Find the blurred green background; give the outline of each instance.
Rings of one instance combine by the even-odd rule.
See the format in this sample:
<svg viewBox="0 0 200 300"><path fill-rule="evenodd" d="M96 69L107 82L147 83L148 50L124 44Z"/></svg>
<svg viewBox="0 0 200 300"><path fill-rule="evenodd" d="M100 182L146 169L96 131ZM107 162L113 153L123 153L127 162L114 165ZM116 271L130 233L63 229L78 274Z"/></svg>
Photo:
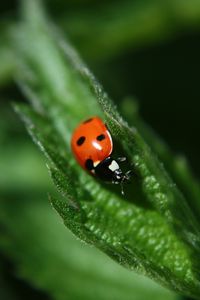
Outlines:
<svg viewBox="0 0 200 300"><path fill-rule="evenodd" d="M199 70L200 64L200 2L196 0L187 1L137 0L112 1L78 0L46 0L45 5L53 21L60 26L65 34L69 38L126 117L127 107L133 99L137 103L142 117L169 145L173 151L187 157L197 178L200 173L200 162L199 158L200 146L198 139L200 128L199 114L200 108ZM0 243L0 299L95 299L144 299L151 294L156 299L178 299L179 297L161 288L149 280L137 276L121 268L98 251L80 243L64 228L56 214L51 208L47 198L47 192L56 193L45 169L43 160L25 131L20 121L13 111L11 105L13 101L26 101L14 80L16 59L9 45L7 30L19 17L19 1L0 1L0 175L0 228L1 232ZM55 278L66 278L56 283ZM46 220L44 227L41 216Z"/></svg>

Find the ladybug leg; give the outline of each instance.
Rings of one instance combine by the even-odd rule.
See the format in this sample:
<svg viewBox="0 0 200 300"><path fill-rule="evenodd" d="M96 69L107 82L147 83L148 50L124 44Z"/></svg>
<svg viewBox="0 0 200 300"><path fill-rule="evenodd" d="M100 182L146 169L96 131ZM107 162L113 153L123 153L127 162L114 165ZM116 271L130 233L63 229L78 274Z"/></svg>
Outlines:
<svg viewBox="0 0 200 300"><path fill-rule="evenodd" d="M130 180L133 172L131 171L133 170L130 170L126 172L123 177L120 183L122 197L123 196L125 195L124 190L123 186L124 188L124 182L130 183Z"/></svg>
<svg viewBox="0 0 200 300"><path fill-rule="evenodd" d="M120 184L121 189L121 193L123 197L125 195L124 190L124 184L123 186L124 180L122 180Z"/></svg>
<svg viewBox="0 0 200 300"><path fill-rule="evenodd" d="M117 162L122 162L126 161L127 158L125 157L119 157L115 160L117 160Z"/></svg>
<svg viewBox="0 0 200 300"><path fill-rule="evenodd" d="M118 184L121 182L114 180L113 179L112 184L118 185L116 184Z"/></svg>
<svg viewBox="0 0 200 300"><path fill-rule="evenodd" d="M124 176L124 180L125 180L129 182L130 182L131 176L133 175L133 171L132 170L128 170L125 174Z"/></svg>

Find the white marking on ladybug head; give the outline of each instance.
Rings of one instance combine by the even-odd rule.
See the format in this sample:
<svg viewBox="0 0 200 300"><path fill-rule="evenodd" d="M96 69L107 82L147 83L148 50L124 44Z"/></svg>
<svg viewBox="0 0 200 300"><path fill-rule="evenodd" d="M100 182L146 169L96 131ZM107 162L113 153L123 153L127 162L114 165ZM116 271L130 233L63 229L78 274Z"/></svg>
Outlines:
<svg viewBox="0 0 200 300"><path fill-rule="evenodd" d="M101 151L102 150L102 146L98 143L95 141L92 142L92 143L95 148L96 149Z"/></svg>
<svg viewBox="0 0 200 300"><path fill-rule="evenodd" d="M99 161L95 161L93 164L94 168L95 167L101 162Z"/></svg>
<svg viewBox="0 0 200 300"><path fill-rule="evenodd" d="M119 170L119 166L115 160L112 160L112 161L108 168L113 172L117 170L118 168Z"/></svg>

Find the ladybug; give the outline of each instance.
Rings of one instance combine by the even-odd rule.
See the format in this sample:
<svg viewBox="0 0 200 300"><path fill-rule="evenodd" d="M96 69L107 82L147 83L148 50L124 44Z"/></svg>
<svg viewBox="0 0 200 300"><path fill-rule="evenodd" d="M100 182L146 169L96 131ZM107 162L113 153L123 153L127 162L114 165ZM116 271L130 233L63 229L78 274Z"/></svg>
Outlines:
<svg viewBox="0 0 200 300"><path fill-rule="evenodd" d="M111 156L113 149L113 143L111 135L106 125L99 117L95 116L88 119L83 122L75 129L71 139L71 147L74 155L79 164L92 175L96 176L106 182L110 182L114 184L121 184L121 190L123 195L123 181L130 181L130 175L131 171L127 171L126 173L123 173L118 163L126 160L126 157L121 157L114 160Z"/></svg>

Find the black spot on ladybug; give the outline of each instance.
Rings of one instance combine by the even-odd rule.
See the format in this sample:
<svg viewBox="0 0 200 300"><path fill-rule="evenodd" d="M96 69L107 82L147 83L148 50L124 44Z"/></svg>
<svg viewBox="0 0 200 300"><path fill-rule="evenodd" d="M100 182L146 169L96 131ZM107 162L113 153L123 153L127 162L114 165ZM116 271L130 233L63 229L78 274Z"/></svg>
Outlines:
<svg viewBox="0 0 200 300"><path fill-rule="evenodd" d="M97 136L97 138L95 138L99 141L101 141L104 140L106 138L104 134L100 134L102 135Z"/></svg>
<svg viewBox="0 0 200 300"><path fill-rule="evenodd" d="M85 163L85 167L89 170L95 169L94 168L92 159L87 159Z"/></svg>
<svg viewBox="0 0 200 300"><path fill-rule="evenodd" d="M78 142L76 142L78 146L81 146L84 142L86 138L83 136L82 136L76 141Z"/></svg>
<svg viewBox="0 0 200 300"><path fill-rule="evenodd" d="M85 124L91 122L93 119L94 118L91 118L87 119L87 120L83 122Z"/></svg>

